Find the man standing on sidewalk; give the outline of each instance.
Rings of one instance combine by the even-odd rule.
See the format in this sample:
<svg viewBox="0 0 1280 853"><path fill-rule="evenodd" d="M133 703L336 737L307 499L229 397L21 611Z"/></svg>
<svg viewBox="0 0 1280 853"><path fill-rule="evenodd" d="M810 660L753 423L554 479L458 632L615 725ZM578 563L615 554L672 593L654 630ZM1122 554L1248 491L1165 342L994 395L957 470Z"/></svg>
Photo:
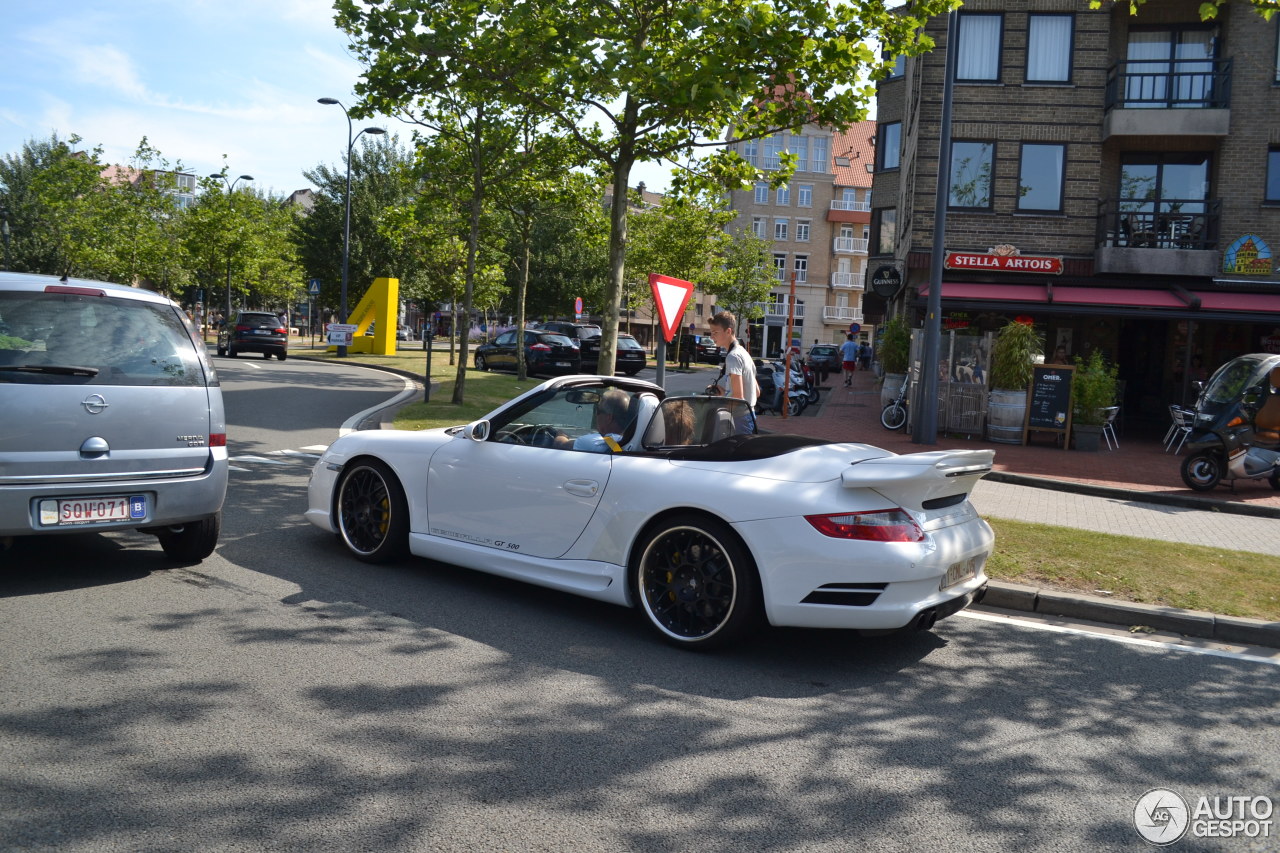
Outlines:
<svg viewBox="0 0 1280 853"><path fill-rule="evenodd" d="M846 342L842 344L840 348L842 360L842 365L845 379L844 386L851 386L853 373L857 370L858 349L859 350L858 344L854 342L852 334L848 334Z"/></svg>

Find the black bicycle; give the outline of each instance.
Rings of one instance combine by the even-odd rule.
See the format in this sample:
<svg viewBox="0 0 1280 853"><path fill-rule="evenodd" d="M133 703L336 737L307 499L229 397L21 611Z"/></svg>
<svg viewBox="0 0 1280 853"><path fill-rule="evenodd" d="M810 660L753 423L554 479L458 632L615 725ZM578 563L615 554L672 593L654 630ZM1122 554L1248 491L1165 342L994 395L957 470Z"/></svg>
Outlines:
<svg viewBox="0 0 1280 853"><path fill-rule="evenodd" d="M880 418L881 423L884 428L893 431L899 430L905 426L908 420L908 390L910 374L904 374L902 384L895 398L883 408Z"/></svg>

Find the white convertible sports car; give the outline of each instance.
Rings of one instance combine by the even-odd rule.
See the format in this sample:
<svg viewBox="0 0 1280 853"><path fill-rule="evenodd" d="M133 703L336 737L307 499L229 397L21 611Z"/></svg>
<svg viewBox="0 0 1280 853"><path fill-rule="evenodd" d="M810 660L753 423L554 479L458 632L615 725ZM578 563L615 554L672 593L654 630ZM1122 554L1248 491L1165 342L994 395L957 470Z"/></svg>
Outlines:
<svg viewBox="0 0 1280 853"><path fill-rule="evenodd" d="M734 435L734 421L745 413L746 402L726 397L666 397L660 387L642 380L577 375L548 380L472 424L426 431L361 431L341 437L329 447L311 474L306 518L337 536L357 559L378 563L408 553L636 608L663 639L682 647L712 647L736 638L764 618L773 625L866 630L923 629L981 598L986 586L985 563L993 548L994 535L967 499L974 484L992 468L992 450L943 450L897 455L863 443L835 443L792 435ZM572 449L577 436L600 448L603 453Z"/></svg>

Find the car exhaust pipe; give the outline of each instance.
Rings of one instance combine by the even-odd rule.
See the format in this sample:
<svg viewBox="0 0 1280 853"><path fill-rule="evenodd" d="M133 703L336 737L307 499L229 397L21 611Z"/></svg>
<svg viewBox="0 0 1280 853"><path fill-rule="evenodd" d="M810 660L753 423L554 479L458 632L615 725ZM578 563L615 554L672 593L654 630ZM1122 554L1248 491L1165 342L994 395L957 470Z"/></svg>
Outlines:
<svg viewBox="0 0 1280 853"><path fill-rule="evenodd" d="M926 631L932 629L936 623L937 619L937 610L931 607L930 609L923 611L917 615L916 620L915 629L919 631Z"/></svg>

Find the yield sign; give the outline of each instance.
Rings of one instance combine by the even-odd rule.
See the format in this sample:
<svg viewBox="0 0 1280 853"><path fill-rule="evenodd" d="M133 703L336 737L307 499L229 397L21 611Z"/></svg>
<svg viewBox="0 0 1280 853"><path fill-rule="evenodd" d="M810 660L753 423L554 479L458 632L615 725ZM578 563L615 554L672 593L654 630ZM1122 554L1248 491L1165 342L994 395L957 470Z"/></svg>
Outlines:
<svg viewBox="0 0 1280 853"><path fill-rule="evenodd" d="M654 298L664 339L670 343L695 286L690 282L658 274L650 274L649 281Z"/></svg>

